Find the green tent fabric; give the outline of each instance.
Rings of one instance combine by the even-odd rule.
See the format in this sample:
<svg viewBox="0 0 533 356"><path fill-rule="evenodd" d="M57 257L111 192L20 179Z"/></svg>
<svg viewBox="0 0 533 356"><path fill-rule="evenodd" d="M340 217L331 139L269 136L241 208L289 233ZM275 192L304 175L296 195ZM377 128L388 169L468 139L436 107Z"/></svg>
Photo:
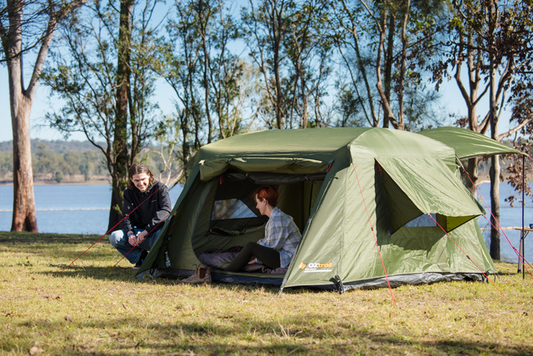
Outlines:
<svg viewBox="0 0 533 356"><path fill-rule="evenodd" d="M421 134L378 128L324 128L300 130L270 130L234 136L202 147L191 161L187 182L159 237L138 273L150 270L153 275L187 277L200 264L201 254L242 245L263 238L266 219L256 209L251 193L262 184L276 184L280 193L278 207L292 217L302 232L302 239L290 265L284 274L229 272L212 266L212 273L214 281L277 284L282 287L309 286L345 290L353 288L386 286L385 273L394 286L404 283L431 283L436 281L468 278L482 279L481 271L495 274L496 269L488 253L475 218L485 212L468 192L459 179L455 147ZM483 154L500 154L502 146L484 143ZM480 139L466 134L463 139L479 145ZM384 269L379 258L379 251L383 257Z"/></svg>
<svg viewBox="0 0 533 356"><path fill-rule="evenodd" d="M469 130L456 127L442 127L434 129L426 130L417 133L443 143L453 148L460 159L489 155L514 153L517 154L523 154L522 152L507 146L479 133Z"/></svg>

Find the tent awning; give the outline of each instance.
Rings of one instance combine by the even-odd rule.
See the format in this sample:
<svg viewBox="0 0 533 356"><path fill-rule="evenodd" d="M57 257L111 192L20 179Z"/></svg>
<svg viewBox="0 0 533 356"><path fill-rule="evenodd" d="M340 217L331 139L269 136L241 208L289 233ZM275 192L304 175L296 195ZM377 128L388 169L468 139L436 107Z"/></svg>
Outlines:
<svg viewBox="0 0 533 356"><path fill-rule="evenodd" d="M460 159L489 155L506 154L512 153L519 154L525 154L517 150L507 146L488 137L479 133L467 129L456 127L442 127L434 129L417 132L419 134L443 143L448 146L453 148Z"/></svg>

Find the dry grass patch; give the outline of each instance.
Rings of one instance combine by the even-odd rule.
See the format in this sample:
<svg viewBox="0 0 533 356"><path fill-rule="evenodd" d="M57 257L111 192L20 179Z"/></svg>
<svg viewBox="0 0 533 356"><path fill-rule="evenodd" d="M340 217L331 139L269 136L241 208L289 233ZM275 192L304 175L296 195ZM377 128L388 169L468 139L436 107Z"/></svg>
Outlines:
<svg viewBox="0 0 533 356"><path fill-rule="evenodd" d="M403 286L393 290L397 305L393 304L388 290L355 290L344 294L312 289L287 289L278 297L278 287L219 284L200 286L183 285L169 280L148 280L130 282L134 272L125 260L112 269L121 256L104 239L59 276L62 269L97 240L97 236L15 233L0 232L0 355L82 355L86 354L107 355L138 354L165 355L303 354L418 355L476 355L533 355L533 280L516 274L516 265L501 263L496 265L503 274L495 283L506 295L507 299L489 283L458 282L416 286Z"/></svg>

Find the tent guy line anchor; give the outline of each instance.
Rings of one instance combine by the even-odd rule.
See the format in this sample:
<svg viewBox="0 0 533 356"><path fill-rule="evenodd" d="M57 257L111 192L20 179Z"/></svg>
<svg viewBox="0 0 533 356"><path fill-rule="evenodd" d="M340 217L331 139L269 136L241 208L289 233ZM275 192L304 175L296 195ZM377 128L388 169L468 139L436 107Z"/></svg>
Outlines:
<svg viewBox="0 0 533 356"><path fill-rule="evenodd" d="M57 277L60 275L67 269L77 260L89 250L114 229L127 217L129 216L138 208L154 195L163 185L161 187L156 190L151 194L128 214L125 216L96 241L88 248L77 257L69 264L55 276ZM171 179L182 172L186 167L184 166L169 179Z"/></svg>

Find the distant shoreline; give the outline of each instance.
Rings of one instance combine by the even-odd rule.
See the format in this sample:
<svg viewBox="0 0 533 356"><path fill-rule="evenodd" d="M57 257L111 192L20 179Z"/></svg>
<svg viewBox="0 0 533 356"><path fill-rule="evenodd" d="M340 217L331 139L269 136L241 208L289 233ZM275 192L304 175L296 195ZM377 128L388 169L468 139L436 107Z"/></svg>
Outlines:
<svg viewBox="0 0 533 356"><path fill-rule="evenodd" d="M84 182L76 181L67 181L59 183L52 181L34 181L34 186L53 185L92 185L110 185L111 183L110 181L104 180L91 180L89 181L82 181ZM1 181L0 186L12 186L14 182L10 181L6 182L7 181Z"/></svg>
<svg viewBox="0 0 533 356"><path fill-rule="evenodd" d="M34 178L33 182L34 186L45 185L96 185L111 184L111 179L109 176L101 175L93 175L90 180L85 180L85 176L80 174L70 175L65 176L59 184L53 176L54 175L50 174L34 174ZM12 174L9 174L0 179L0 186L12 186L13 184Z"/></svg>
<svg viewBox="0 0 533 356"><path fill-rule="evenodd" d="M94 180L96 181L80 182L63 182L59 183L47 182L33 182L33 186L40 185L98 185L111 184L111 182L105 182L98 180ZM13 182L8 183L4 182L0 182L0 186L8 186L13 185Z"/></svg>

